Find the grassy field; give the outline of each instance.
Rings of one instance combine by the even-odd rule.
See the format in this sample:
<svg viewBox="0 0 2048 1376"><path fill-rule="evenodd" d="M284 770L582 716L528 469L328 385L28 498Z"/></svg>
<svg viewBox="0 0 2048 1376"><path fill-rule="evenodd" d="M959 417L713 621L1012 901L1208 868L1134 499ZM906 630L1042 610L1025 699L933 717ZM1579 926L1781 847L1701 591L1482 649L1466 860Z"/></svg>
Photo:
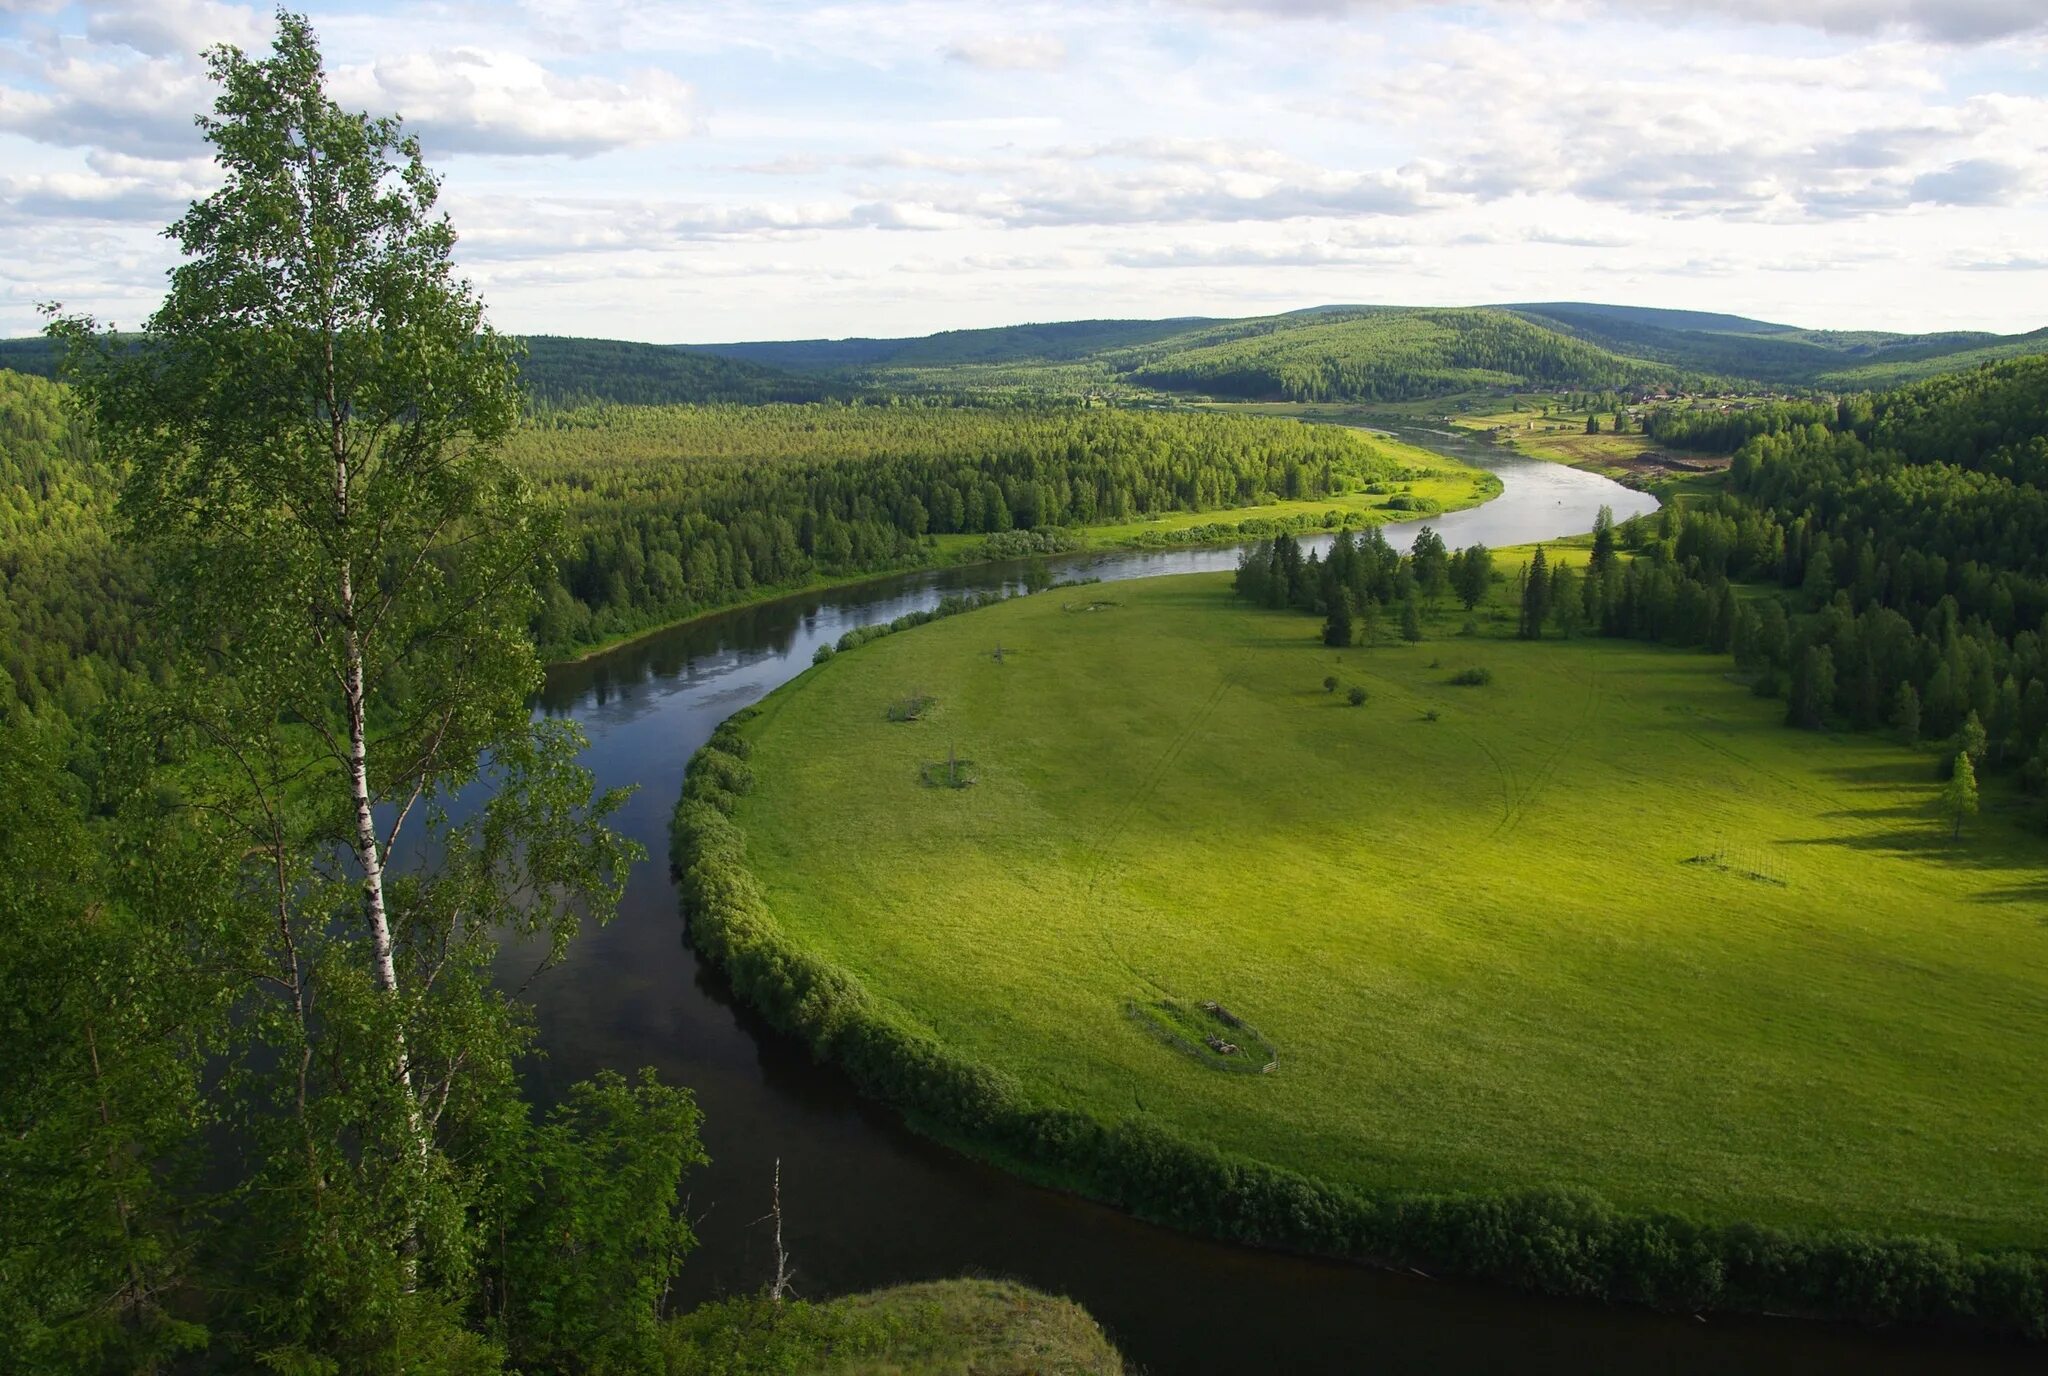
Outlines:
<svg viewBox="0 0 2048 1376"><path fill-rule="evenodd" d="M758 785L738 813L773 913L796 940L854 972L889 1005L967 1055L1014 1075L1033 1097L1113 1117L1141 1107L1197 1140L1344 1183L1447 1189L1584 1184L1625 1207L1676 1207L1696 1217L1938 1233L1975 1243L2048 1243L2048 920L2048 856L1996 788L1959 845L1933 821L1934 757L1868 738L1799 734L1727 675L1727 659L1618 641L1517 642L1502 606L1461 638L1462 610L1435 619L1423 644L1334 651L1320 645L1314 618L1239 606L1220 575L1052 591L878 641L808 672L771 697L750 727ZM1133 1014L1170 1000L1184 1015L1213 1000L1253 1027L1278 1057L1272 1073L1226 1074ZM924 787L919 766L954 752L976 762L972 788ZM888 704L916 691L937 700L921 721L889 723ZM1452 686L1454 673L1490 668L1489 687Z"/></svg>
<svg viewBox="0 0 2048 1376"><path fill-rule="evenodd" d="M1122 1376L1123 1361L1082 1307L1010 1282L967 1279L914 1284L817 1303L792 1300L779 1304L757 1297L716 1302L669 1322L665 1335L664 1370L674 1376L904 1376Z"/></svg>

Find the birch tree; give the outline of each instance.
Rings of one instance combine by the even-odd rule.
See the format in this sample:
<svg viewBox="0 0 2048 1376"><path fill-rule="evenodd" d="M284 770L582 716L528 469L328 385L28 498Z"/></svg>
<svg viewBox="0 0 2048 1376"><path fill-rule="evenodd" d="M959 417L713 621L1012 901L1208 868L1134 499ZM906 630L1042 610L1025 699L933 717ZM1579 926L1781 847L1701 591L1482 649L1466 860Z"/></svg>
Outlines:
<svg viewBox="0 0 2048 1376"><path fill-rule="evenodd" d="M237 1153L248 1166L228 1211L243 1340L271 1366L298 1352L357 1371L464 1342L476 1300L491 1212L519 1206L484 1177L515 1162L529 1129L514 1064L529 1042L529 1017L495 980L507 936L541 968L561 958L580 921L610 916L637 848L604 825L623 795L594 796L573 727L533 723L527 704L540 674L529 628L553 533L498 452L520 409L514 355L453 263L455 236L420 148L396 120L346 112L328 98L315 36L303 18L281 13L273 53L256 60L229 46L207 54L220 95L202 126L224 183L165 231L183 252L162 305L135 338L60 316L76 392L125 478L121 514L154 556L160 624L174 643L179 718L190 739L178 765L194 828L228 841L246 919L231 959L246 982L225 1086Z"/></svg>

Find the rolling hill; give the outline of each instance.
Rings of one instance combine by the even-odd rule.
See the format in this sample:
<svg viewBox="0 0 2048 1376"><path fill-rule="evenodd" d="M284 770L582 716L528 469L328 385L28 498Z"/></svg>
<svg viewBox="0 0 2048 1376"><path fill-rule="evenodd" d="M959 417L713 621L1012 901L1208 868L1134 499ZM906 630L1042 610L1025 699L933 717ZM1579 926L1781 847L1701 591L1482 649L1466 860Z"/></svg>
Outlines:
<svg viewBox="0 0 2048 1376"><path fill-rule="evenodd" d="M1877 387L2048 348L2048 330L2013 336L1974 332L1908 334L1819 330L1719 313L1551 301L1465 308L1330 305L1253 318L1084 321L946 332L920 338L817 340L701 345L697 350L740 360L894 387L1042 386L1061 390L1134 388L1241 400L1398 401L1484 388L1601 389L1653 384L1855 389Z"/></svg>
<svg viewBox="0 0 2048 1376"><path fill-rule="evenodd" d="M1463 308L1333 305L1243 319L1081 320L950 331L920 337L817 339L672 346L542 335L529 337L522 372L533 399L546 405L803 402L878 392L1039 395L1180 394L1228 400L1397 402L1479 390L1596 391L1662 386L1692 389L1870 390L2048 349L2048 329L2010 336L1964 331L1923 334L1820 330L1717 313L1550 301ZM0 340L0 367L47 375L53 370L46 340Z"/></svg>

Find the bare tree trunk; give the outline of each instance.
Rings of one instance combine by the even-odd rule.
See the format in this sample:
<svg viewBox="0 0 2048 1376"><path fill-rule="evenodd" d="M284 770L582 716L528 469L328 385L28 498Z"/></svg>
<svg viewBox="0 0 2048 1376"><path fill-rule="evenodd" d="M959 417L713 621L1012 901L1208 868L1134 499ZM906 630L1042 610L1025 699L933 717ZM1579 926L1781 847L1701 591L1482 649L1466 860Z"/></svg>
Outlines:
<svg viewBox="0 0 2048 1376"><path fill-rule="evenodd" d="M344 556L339 569L339 608L342 627L344 709L347 721L349 786L355 815L355 851L363 876L366 914L372 941L372 974L378 989L394 997L398 991L392 934L384 887L384 857L377 836L367 766L367 709L362 644L356 621L351 562ZM403 1023L393 1032L394 1072L401 1089L413 1164L424 1174L428 1163L430 1144L411 1065ZM417 1282L418 1228L412 1188L402 1187L406 1219L400 1254L403 1287L409 1294ZM334 416L335 498L338 523L346 532L349 510L348 469L339 413Z"/></svg>
<svg viewBox="0 0 2048 1376"><path fill-rule="evenodd" d="M771 1214L774 1224L774 1241L776 1257L776 1268L769 1295L772 1302L781 1303L790 1287L788 1256L784 1247L782 1229L782 1214L780 1202L780 1157L775 1160Z"/></svg>

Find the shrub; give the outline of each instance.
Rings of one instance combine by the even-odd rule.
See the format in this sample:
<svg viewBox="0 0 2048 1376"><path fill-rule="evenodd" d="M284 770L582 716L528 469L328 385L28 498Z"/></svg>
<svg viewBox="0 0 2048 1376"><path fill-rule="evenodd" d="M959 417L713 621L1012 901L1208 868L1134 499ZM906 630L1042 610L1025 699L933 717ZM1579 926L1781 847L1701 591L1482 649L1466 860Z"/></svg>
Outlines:
<svg viewBox="0 0 2048 1376"><path fill-rule="evenodd" d="M818 646L814 652L812 661L813 665L822 664L834 656L835 652L834 646L829 643L823 643Z"/></svg>
<svg viewBox="0 0 2048 1376"><path fill-rule="evenodd" d="M1364 687L1352 686L1347 693L1347 699L1350 705L1354 707L1362 706L1367 700L1369 695Z"/></svg>
<svg viewBox="0 0 2048 1376"><path fill-rule="evenodd" d="M1322 686L1327 693L1333 693L1339 685L1339 680L1333 675L1325 677Z"/></svg>
<svg viewBox="0 0 2048 1376"><path fill-rule="evenodd" d="M1490 669L1481 665L1460 670L1451 677L1449 682L1458 686L1486 686L1492 682L1493 676Z"/></svg>

